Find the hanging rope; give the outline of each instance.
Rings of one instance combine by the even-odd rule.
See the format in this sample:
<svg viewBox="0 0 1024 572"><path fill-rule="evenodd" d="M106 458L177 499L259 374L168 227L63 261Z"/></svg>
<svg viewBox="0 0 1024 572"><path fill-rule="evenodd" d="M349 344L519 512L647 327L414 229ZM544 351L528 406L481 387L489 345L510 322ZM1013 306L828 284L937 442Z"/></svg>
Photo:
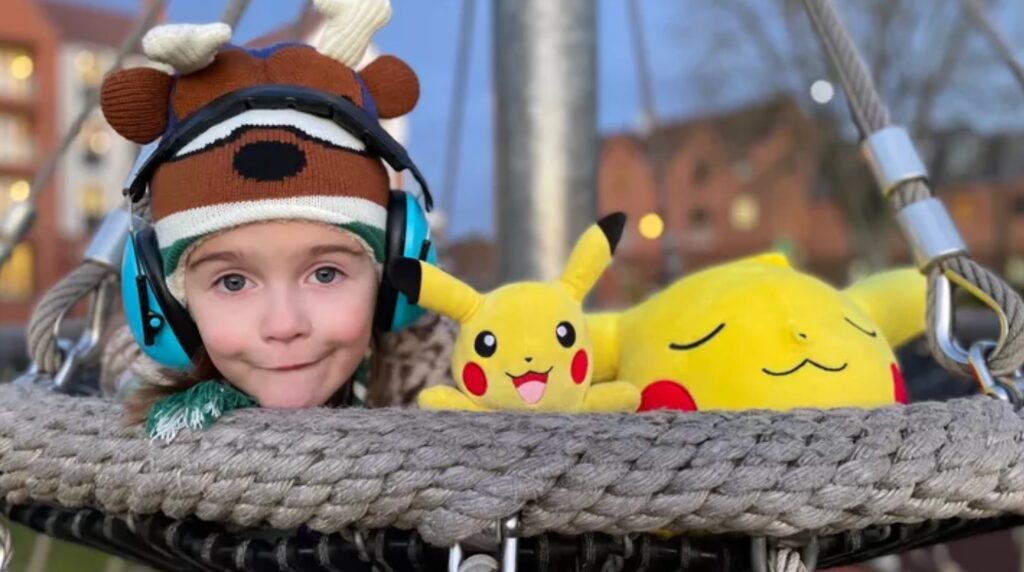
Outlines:
<svg viewBox="0 0 1024 572"><path fill-rule="evenodd" d="M971 376L969 367L950 359L939 348L935 335L935 319L932 302L936 289L936 282L946 273L953 273L991 298L1003 312L1007 322L1008 334L999 351L989 356L988 365L994 376L1005 381L1024 363L1024 304L1018 294L999 277L963 253L943 259L933 268L929 277L928 336L936 359L948 370ZM846 30L830 0L804 0L809 16L838 72L854 120L862 136L865 137L891 124L889 113L870 77L867 66ZM917 179L901 184L891 195L892 206L898 211L910 204L931 197L931 192L925 180Z"/></svg>
<svg viewBox="0 0 1024 572"><path fill-rule="evenodd" d="M993 49L1009 68L1022 88L1024 88L1024 67L1015 56L1013 51L1002 34L998 30L989 17L983 3L979 0L961 0L965 11L974 23L983 33L991 44Z"/></svg>
<svg viewBox="0 0 1024 572"><path fill-rule="evenodd" d="M446 226L450 227L454 213L462 134L462 126L465 113L465 103L468 80L472 38L474 29L476 0L462 0L460 29L456 52L456 61L453 79L452 98L450 104L447 148L443 184L442 211L447 219Z"/></svg>

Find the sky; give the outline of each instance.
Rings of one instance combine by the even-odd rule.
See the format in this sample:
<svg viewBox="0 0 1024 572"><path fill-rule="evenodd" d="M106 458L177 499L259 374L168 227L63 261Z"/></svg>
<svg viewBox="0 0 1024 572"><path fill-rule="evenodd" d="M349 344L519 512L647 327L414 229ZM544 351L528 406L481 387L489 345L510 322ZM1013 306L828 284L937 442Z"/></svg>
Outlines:
<svg viewBox="0 0 1024 572"><path fill-rule="evenodd" d="M391 22L374 36L380 52L396 55L408 62L420 77L422 94L418 106L410 116L409 151L431 185L436 198L440 200L454 69L461 0L392 0L393 14ZM493 235L492 198L493 141L491 84L492 80L492 2L477 0L473 41L462 136L460 165L455 190L455 207L449 217L449 236L458 237L474 234ZM633 63L625 0L599 0L598 25L598 121L601 132L623 131L636 127L640 106ZM673 88L680 80L671 71L678 53L664 48L680 13L668 2L644 2L642 11L659 114L674 117L686 113L685 100L674 97ZM304 0L253 0L235 32L234 41L241 44L295 19ZM168 21L200 23L218 20L227 0L168 0ZM138 11L144 0L62 0L125 11Z"/></svg>

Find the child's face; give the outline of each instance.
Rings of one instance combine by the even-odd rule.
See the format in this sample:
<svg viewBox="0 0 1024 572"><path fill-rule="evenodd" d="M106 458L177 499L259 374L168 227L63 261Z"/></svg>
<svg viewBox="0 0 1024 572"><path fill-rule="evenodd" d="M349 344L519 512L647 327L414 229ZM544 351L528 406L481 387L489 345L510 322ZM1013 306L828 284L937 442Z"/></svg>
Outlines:
<svg viewBox="0 0 1024 572"><path fill-rule="evenodd" d="M266 407L289 408L323 405L353 374L369 347L378 280L375 264L356 238L323 225L309 222L271 222L247 225L210 238L194 250L185 262L185 292L189 309L197 325L209 357L225 378Z"/></svg>

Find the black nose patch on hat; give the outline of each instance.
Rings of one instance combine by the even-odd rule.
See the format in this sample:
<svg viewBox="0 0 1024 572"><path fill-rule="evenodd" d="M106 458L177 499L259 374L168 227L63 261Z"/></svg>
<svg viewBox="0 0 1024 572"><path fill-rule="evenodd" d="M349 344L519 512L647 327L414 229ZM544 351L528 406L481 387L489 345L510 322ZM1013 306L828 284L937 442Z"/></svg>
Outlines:
<svg viewBox="0 0 1024 572"><path fill-rule="evenodd" d="M307 164L305 152L297 146L291 143L275 141L259 141L244 145L236 152L233 163L234 170L244 178L257 181L280 181L298 174L304 170Z"/></svg>

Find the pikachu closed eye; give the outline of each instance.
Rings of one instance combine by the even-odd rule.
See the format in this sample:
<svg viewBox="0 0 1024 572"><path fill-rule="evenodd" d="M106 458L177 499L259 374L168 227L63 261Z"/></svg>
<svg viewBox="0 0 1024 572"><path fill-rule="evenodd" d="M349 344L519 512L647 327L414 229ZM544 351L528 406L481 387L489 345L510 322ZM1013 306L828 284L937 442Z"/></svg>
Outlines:
<svg viewBox="0 0 1024 572"><path fill-rule="evenodd" d="M452 370L458 389L446 386L428 388L419 394L418 403L423 409L450 409L475 411L504 410L543 412L634 412L640 403L640 390L633 384L613 381L591 386L594 359L591 341L582 307L582 300L609 264L625 224L625 214L617 213L602 219L588 229L574 247L562 276L553 282L521 282L508 284L484 295L436 267L414 259L400 258L390 262L388 270L390 281L414 303L452 318L461 325L452 356Z"/></svg>

